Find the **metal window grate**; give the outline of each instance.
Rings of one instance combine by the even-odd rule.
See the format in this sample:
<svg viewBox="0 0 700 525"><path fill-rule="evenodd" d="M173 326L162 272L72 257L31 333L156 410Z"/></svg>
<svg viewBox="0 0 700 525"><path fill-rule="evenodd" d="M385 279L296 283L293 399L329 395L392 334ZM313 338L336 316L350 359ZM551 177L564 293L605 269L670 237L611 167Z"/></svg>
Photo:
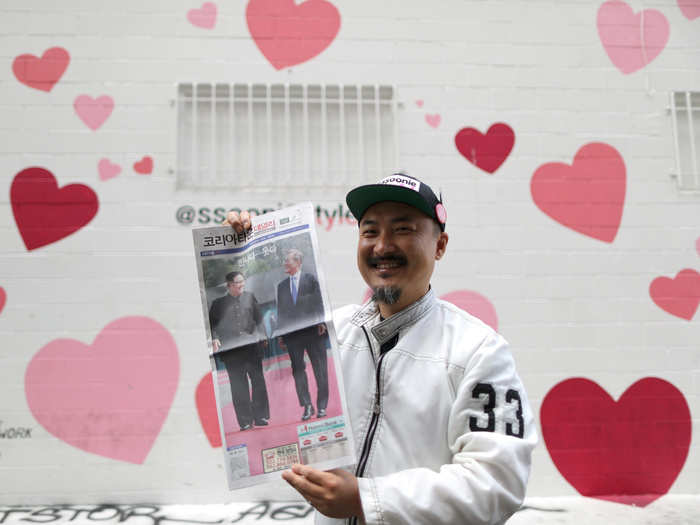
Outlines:
<svg viewBox="0 0 700 525"><path fill-rule="evenodd" d="M346 186L348 182L375 181L386 171L398 166L398 133L396 91L393 86L262 84L182 83L177 85L177 179L179 188L224 188L235 189L295 186L315 187Z"/></svg>
<svg viewBox="0 0 700 525"><path fill-rule="evenodd" d="M674 141L675 171L672 175L677 179L678 186L681 191L700 192L700 92L677 91L670 93L670 111L671 115Z"/></svg>

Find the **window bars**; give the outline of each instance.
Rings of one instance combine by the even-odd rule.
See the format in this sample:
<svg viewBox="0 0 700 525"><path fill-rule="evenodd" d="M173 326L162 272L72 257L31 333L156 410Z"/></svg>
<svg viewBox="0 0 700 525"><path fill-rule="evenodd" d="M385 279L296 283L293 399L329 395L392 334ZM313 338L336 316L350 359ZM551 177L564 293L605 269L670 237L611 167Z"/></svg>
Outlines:
<svg viewBox="0 0 700 525"><path fill-rule="evenodd" d="M700 92L677 91L670 93L670 110L672 122L674 144L675 166L675 171L672 175L677 179L678 186L681 191L696 192L700 193Z"/></svg>
<svg viewBox="0 0 700 525"><path fill-rule="evenodd" d="M391 86L269 84L179 83L177 87L177 181L180 188L232 189L256 189L304 186L321 188L374 181L398 165L398 132L396 90Z"/></svg>

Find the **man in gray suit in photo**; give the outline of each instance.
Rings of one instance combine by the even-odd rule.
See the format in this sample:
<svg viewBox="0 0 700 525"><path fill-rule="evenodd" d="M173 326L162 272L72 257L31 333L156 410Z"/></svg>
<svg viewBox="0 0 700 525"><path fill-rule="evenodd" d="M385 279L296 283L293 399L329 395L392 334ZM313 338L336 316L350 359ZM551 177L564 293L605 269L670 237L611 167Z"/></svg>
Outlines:
<svg viewBox="0 0 700 525"><path fill-rule="evenodd" d="M278 331L285 331L282 340L287 347L291 362L293 376L300 405L303 407L302 421L308 420L315 412L310 397L304 359L304 350L308 354L313 370L318 390L316 406L318 418L325 417L328 401L328 379L326 345L326 328L322 321L324 312L322 298L318 282L314 275L302 271L303 255L298 249L291 249L285 254L284 269L289 276L277 285L277 311Z"/></svg>

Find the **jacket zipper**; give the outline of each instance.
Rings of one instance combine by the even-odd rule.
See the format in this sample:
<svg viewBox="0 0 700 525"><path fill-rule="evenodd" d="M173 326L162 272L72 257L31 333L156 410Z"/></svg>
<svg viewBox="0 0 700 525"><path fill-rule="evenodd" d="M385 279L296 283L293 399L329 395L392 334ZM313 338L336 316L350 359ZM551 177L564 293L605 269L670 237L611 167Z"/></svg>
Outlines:
<svg viewBox="0 0 700 525"><path fill-rule="evenodd" d="M355 474L356 477L361 477L364 473L368 459L370 450L378 422L380 411L380 378L381 366L383 359L386 354L381 354L379 358L376 362L376 375L375 373L376 385L375 398L372 416L359 459ZM367 339L371 353L374 356L370 339L364 326L362 326L363 331ZM347 522L351 525L357 525L357 517L353 517Z"/></svg>

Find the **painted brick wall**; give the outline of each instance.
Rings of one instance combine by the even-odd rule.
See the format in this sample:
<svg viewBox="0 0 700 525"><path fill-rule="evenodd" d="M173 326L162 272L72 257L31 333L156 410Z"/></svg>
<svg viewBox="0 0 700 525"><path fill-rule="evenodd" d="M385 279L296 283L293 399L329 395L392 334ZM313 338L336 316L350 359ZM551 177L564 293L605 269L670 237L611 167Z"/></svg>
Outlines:
<svg viewBox="0 0 700 525"><path fill-rule="evenodd" d="M326 217L343 202L346 189L333 184L313 193L301 186L283 194L244 190L187 192L175 188L175 110L171 104L177 82L395 84L400 102L400 167L443 190L449 217L450 245L432 283L437 293L475 292L495 309L499 331L510 341L534 410L551 407L538 424L554 429L565 423L566 406L556 385L564 381L584 398L580 420L592 421L595 395L572 378L587 378L616 400L642 378L662 378L668 396L651 396L647 379L631 396L640 401L632 411L618 416L634 420L628 430L597 427L599 435L642 449L650 442L665 452L648 459L673 493L700 493L700 323L661 308L651 297L650 286L658 277L674 278L682 269L700 271L700 195L680 193L670 175L674 160L667 92L700 87L700 12L697 2L666 0L631 1L628 19L619 1L606 21L633 56L616 64L613 40L602 38L597 21L604 2L586 0L484 1L402 1L332 0L340 15L340 30L325 51L277 71L256 46L246 24L246 0L218 3L212 28L196 27L186 15L199 4L180 0L63 0L5 0L0 7L0 368L0 503L79 502L217 502L292 493L270 485L230 494L225 489L221 449L210 447L198 419L194 388L209 369L189 228L174 219L178 207L228 207L244 204L261 208L310 199L320 206L319 233L332 301L337 305L362 301L364 286L354 265L355 228ZM42 350L70 339L88 346L109 324L129 316L158 325L158 344L173 349L178 357L150 377L154 390L172 388L172 395L138 420L152 440L139 457L132 445L120 445L118 431L102 451L124 450L128 459L84 451L68 443L104 423L76 416L70 423L52 410L30 372ZM626 188L619 227L610 243L575 230L546 215L536 203L535 172L548 163L572 164L579 149L596 142L614 149L624 163ZM78 183L93 189L98 205L96 216L74 234L28 250L29 223L17 224L11 204L11 188L19 171L40 166L53 174L59 187ZM515 135L514 147L492 175L469 162L454 145L459 131L471 127L483 134L497 122L506 123ZM19 55L39 55L56 46L70 55L67 69L49 92L26 85L12 69ZM562 472L573 467L547 451L558 444L547 439L536 450L529 495L577 494ZM79 95L110 96L115 106L96 130L89 129L73 106ZM669 36L658 56L634 61L640 28L631 11L647 17L646 38ZM68 369L89 399L97 376L103 389L111 389L109 374L93 376L77 358ZM74 199L42 208L39 229L51 229L76 210ZM588 197L573 195L552 204L609 201L608 190L595 186L602 169L592 168ZM700 297L693 275L674 290L692 306ZM118 176L102 181L97 167L102 158L122 167ZM154 162L150 174L138 174L133 166L147 156ZM689 440L687 459L678 466L667 458L684 450ZM690 416L663 417L686 402ZM153 348L144 346L128 358L152 358ZM46 401L39 416L29 408L32 398ZM62 437L48 431L50 418L58 419ZM559 167L560 183L570 173Z"/></svg>

